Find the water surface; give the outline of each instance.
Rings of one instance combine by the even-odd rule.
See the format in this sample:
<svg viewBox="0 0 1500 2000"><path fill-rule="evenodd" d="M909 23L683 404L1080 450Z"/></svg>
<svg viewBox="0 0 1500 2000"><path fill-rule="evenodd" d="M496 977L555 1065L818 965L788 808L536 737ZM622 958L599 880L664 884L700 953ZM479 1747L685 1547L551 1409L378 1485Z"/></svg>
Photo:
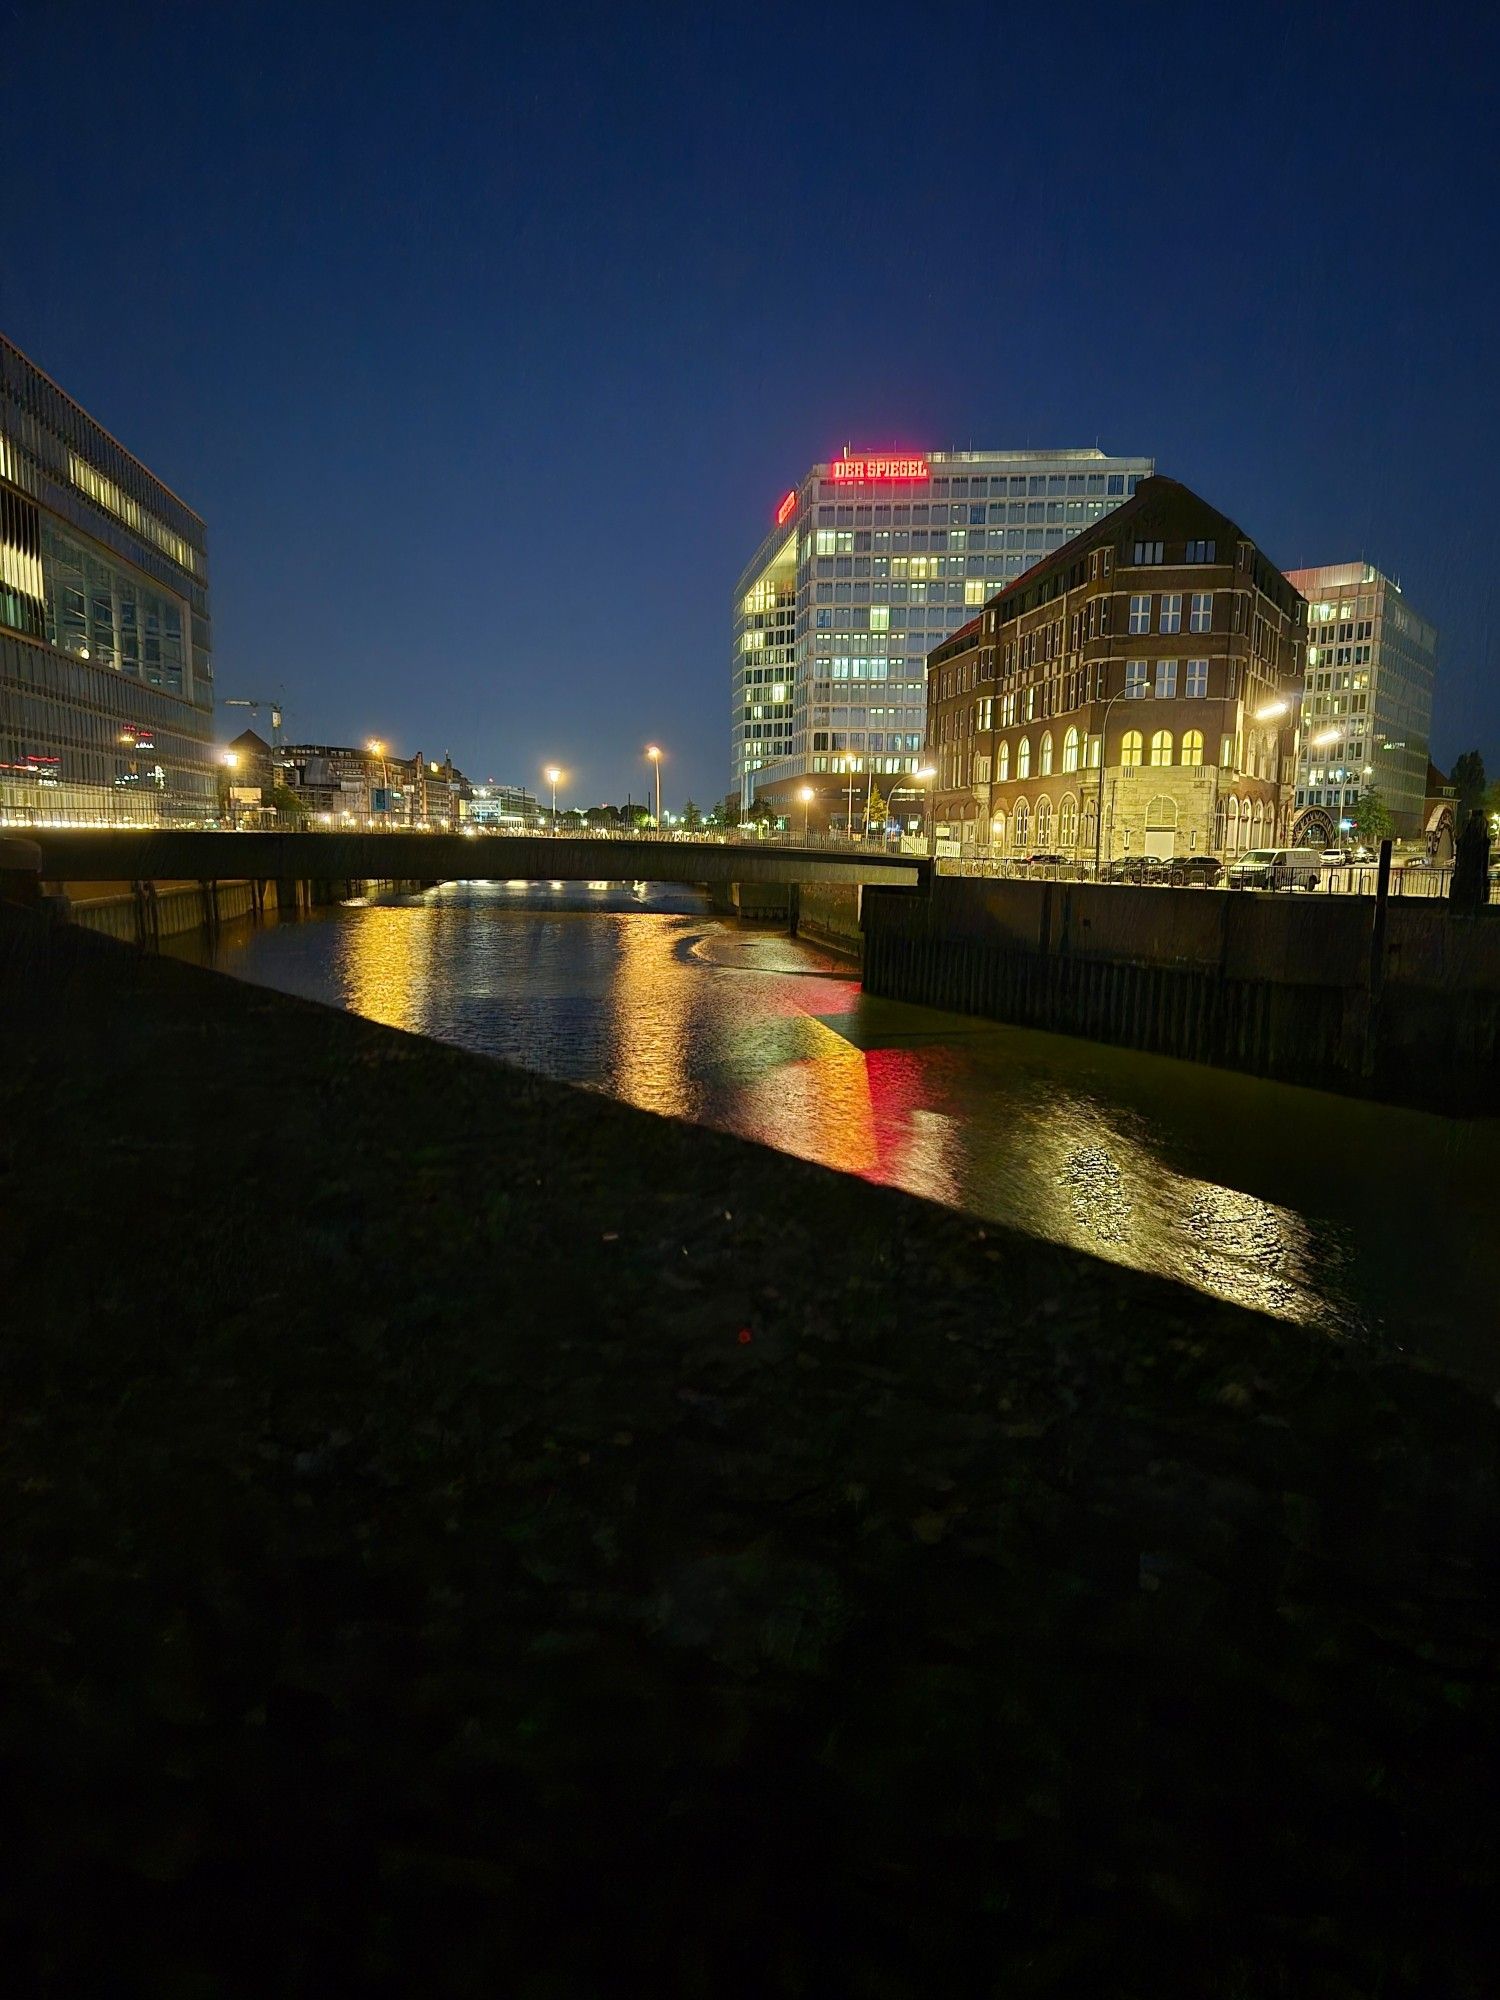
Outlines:
<svg viewBox="0 0 1500 2000"><path fill-rule="evenodd" d="M694 891L638 885L459 884L225 933L212 950L220 969L611 1094L643 1108L700 1122L1201 1288L1307 1326L1316 1336L1400 1346L1492 1381L1500 1379L1500 1239L1490 1176L1500 1130L1493 1121L1460 1122L865 996L852 969L800 942L717 919Z"/></svg>

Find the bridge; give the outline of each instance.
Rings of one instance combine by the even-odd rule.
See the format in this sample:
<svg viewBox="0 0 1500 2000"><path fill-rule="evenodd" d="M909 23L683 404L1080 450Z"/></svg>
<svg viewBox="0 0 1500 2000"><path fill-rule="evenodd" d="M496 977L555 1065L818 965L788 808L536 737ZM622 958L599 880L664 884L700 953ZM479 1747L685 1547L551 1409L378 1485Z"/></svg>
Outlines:
<svg viewBox="0 0 1500 2000"><path fill-rule="evenodd" d="M269 881L618 880L708 884L831 884L915 887L926 881L932 864L924 857L872 848L705 836L602 836L380 831L244 831L155 828L27 827L8 845L39 850L42 880L76 883L259 880Z"/></svg>

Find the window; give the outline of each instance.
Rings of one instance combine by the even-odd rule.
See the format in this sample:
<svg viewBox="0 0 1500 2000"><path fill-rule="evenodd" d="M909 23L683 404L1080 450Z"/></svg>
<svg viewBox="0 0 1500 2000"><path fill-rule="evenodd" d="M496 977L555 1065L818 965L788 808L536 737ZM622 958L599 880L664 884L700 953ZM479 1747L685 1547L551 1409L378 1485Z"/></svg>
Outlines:
<svg viewBox="0 0 1500 2000"><path fill-rule="evenodd" d="M1059 845L1067 852L1077 846L1079 821L1077 801L1071 793L1063 798L1059 815L1058 828Z"/></svg>
<svg viewBox="0 0 1500 2000"><path fill-rule="evenodd" d="M1133 561L1135 565L1146 565L1161 564L1163 560L1163 542L1138 541L1134 544Z"/></svg>
<svg viewBox="0 0 1500 2000"><path fill-rule="evenodd" d="M1016 805L1013 824L1013 840L1016 847L1022 847L1026 844L1029 830L1029 809L1026 801L1022 800Z"/></svg>
<svg viewBox="0 0 1500 2000"><path fill-rule="evenodd" d="M1221 768L1226 769L1232 768L1233 760L1233 738L1228 734L1221 736L1219 763Z"/></svg>
<svg viewBox="0 0 1500 2000"><path fill-rule="evenodd" d="M1053 737L1049 730L1043 734L1040 744L1039 774L1043 776L1051 775L1053 765Z"/></svg>
<svg viewBox="0 0 1500 2000"><path fill-rule="evenodd" d="M815 553L821 556L830 556L835 553L836 537L834 530L818 530L815 537Z"/></svg>
<svg viewBox="0 0 1500 2000"><path fill-rule="evenodd" d="M1186 767L1199 767L1203 764L1204 740L1202 732L1197 730L1184 731L1181 741L1181 764Z"/></svg>
<svg viewBox="0 0 1500 2000"><path fill-rule="evenodd" d="M1052 842L1053 812L1050 799L1044 797L1037 802L1036 815L1036 839L1038 846L1044 849L1050 847Z"/></svg>
<svg viewBox="0 0 1500 2000"><path fill-rule="evenodd" d="M1171 698L1175 696L1177 688L1177 661L1173 659L1165 659L1157 662L1155 692L1157 698Z"/></svg>
<svg viewBox="0 0 1500 2000"><path fill-rule="evenodd" d="M1182 593L1171 593L1162 595L1161 602L1159 630L1163 633L1177 633L1181 630Z"/></svg>
<svg viewBox="0 0 1500 2000"><path fill-rule="evenodd" d="M1128 629L1131 634L1144 634L1150 631L1151 598L1149 594L1130 596Z"/></svg>
<svg viewBox="0 0 1500 2000"><path fill-rule="evenodd" d="M1186 563L1213 563L1216 559L1216 544L1214 540L1197 540L1187 542L1185 557Z"/></svg>
<svg viewBox="0 0 1500 2000"><path fill-rule="evenodd" d="M1137 767L1141 765L1143 756L1143 737L1141 732L1137 730L1126 731L1122 740L1121 751L1121 764L1127 767Z"/></svg>
<svg viewBox="0 0 1500 2000"><path fill-rule="evenodd" d="M1135 698L1145 696L1149 687L1150 663L1144 660L1132 660L1126 662L1126 683L1124 692L1127 698Z"/></svg>
<svg viewBox="0 0 1500 2000"><path fill-rule="evenodd" d="M1166 767L1172 764L1173 742L1172 732L1160 729L1153 734L1151 744L1150 762L1153 767Z"/></svg>
<svg viewBox="0 0 1500 2000"><path fill-rule="evenodd" d="M1189 698L1205 698L1207 694L1208 670L1208 659L1189 659L1186 663L1185 695Z"/></svg>
<svg viewBox="0 0 1500 2000"><path fill-rule="evenodd" d="M889 631L890 615L889 606L875 605L870 608L869 618L870 630L875 631Z"/></svg>
<svg viewBox="0 0 1500 2000"><path fill-rule="evenodd" d="M1017 775L1019 779L1025 779L1029 777L1031 768L1031 749L1029 737L1023 737L1018 745L1017 766Z"/></svg>
<svg viewBox="0 0 1500 2000"><path fill-rule="evenodd" d="M1070 727L1066 733L1063 747L1062 770L1067 773L1077 771L1079 767L1079 733L1076 727Z"/></svg>
<svg viewBox="0 0 1500 2000"><path fill-rule="evenodd" d="M996 763L996 782L1004 783L1009 781L1010 753L1010 745L1003 741L998 748Z"/></svg>
<svg viewBox="0 0 1500 2000"><path fill-rule="evenodd" d="M1193 632L1209 632L1212 626L1212 593L1192 593L1190 600L1189 629Z"/></svg>

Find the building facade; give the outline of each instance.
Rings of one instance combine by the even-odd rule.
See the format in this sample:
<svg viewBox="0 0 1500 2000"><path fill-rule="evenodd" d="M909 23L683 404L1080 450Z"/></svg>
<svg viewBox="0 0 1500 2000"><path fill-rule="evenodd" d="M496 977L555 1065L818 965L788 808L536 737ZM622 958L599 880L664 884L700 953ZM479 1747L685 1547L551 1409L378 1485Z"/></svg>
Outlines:
<svg viewBox="0 0 1500 2000"><path fill-rule="evenodd" d="M1390 812L1397 837L1411 839L1423 832L1438 636L1436 629L1405 602L1399 584L1363 562L1292 570L1287 575L1309 604L1301 738L1294 784L1300 837L1320 843L1337 838L1362 790L1377 790Z"/></svg>
<svg viewBox="0 0 1500 2000"><path fill-rule="evenodd" d="M1282 843L1290 823L1296 689L1302 684L1306 606L1292 586L1235 524L1176 481L1152 476L1124 505L1018 579L930 657L927 756L934 768L932 808L940 840L1011 856L1042 852L1092 864L1131 855L1187 855Z"/></svg>
<svg viewBox="0 0 1500 2000"><path fill-rule="evenodd" d="M483 785L474 785L466 817L474 823L498 829L531 829L539 823L539 811L536 797L523 787L500 784L488 779Z"/></svg>
<svg viewBox="0 0 1500 2000"><path fill-rule="evenodd" d="M920 762L925 731L926 655L1006 582L1124 503L1153 466L1151 459L1082 451L851 454L813 466L774 509L774 523L737 583L732 609L731 794L746 812L758 800L800 814L803 789L817 794L824 818L838 816L851 773L860 804L872 779L888 794L908 780Z"/></svg>
<svg viewBox="0 0 1500 2000"><path fill-rule="evenodd" d="M12 344L0 335L0 822L210 819L216 811L217 779L212 743L214 696L205 530L202 521Z"/></svg>

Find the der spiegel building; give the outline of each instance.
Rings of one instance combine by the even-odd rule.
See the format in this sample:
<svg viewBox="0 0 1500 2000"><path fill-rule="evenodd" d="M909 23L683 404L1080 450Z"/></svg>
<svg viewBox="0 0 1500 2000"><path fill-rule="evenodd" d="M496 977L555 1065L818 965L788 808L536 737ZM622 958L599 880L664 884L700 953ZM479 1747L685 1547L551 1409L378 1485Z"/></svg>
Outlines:
<svg viewBox="0 0 1500 2000"><path fill-rule="evenodd" d="M772 509L769 530L736 585L732 610L731 785L746 810L758 799L785 813L808 786L836 813L848 772L873 775L887 794L920 764L925 728L926 656L1005 584L1123 503L1155 468L1150 457L1114 457L1090 448L1073 450L852 453L812 466Z"/></svg>
<svg viewBox="0 0 1500 2000"><path fill-rule="evenodd" d="M205 534L203 522L10 342L0 334L0 822L198 820L215 814L217 780L212 745L214 703Z"/></svg>

